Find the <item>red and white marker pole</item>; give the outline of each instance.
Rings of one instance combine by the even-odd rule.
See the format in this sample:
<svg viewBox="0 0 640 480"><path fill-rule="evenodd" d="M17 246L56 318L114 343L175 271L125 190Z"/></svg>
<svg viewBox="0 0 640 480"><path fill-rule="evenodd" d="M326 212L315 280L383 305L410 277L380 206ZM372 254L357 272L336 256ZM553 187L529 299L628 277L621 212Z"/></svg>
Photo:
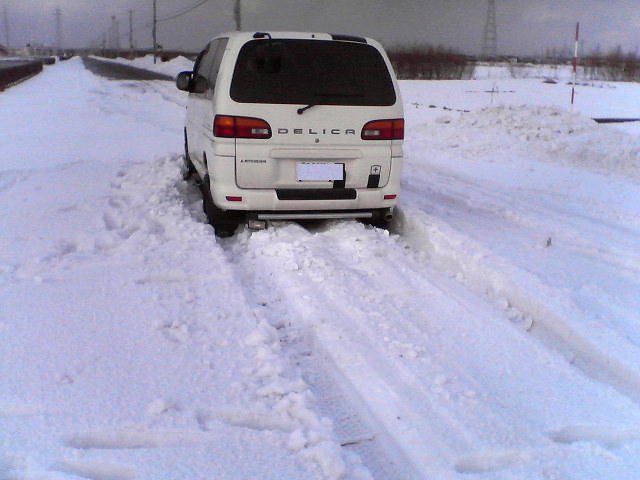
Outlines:
<svg viewBox="0 0 640 480"><path fill-rule="evenodd" d="M576 25L575 38L575 45L573 61L573 80L571 98L571 105L575 104L574 103L575 93L575 89L577 78L578 51L579 49L579 21Z"/></svg>

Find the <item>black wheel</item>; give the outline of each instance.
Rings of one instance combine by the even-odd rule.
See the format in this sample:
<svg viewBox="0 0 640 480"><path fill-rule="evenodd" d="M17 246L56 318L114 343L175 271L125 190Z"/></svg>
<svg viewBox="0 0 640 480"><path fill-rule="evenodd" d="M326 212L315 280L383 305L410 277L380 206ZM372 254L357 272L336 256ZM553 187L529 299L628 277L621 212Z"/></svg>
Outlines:
<svg viewBox="0 0 640 480"><path fill-rule="evenodd" d="M182 176L185 181L191 178L196 172L196 170L191 160L190 159L188 145L186 129L184 131L184 151L185 149L184 158L184 164L182 172Z"/></svg>
<svg viewBox="0 0 640 480"><path fill-rule="evenodd" d="M239 225L242 219L241 215L236 212L223 211L214 204L210 188L209 177L207 175L201 185L203 200L203 210L206 215L209 222L213 227L216 235L222 238L232 236Z"/></svg>

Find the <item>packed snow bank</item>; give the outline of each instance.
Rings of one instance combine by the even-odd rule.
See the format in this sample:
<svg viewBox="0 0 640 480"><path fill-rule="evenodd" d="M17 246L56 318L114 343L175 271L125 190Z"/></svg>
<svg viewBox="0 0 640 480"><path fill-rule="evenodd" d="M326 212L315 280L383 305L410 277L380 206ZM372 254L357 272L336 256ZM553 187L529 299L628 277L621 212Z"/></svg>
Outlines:
<svg viewBox="0 0 640 480"><path fill-rule="evenodd" d="M166 62L162 62L159 56L154 64L153 55L145 55L147 56L136 58L131 60L123 58L109 59L105 59L101 57L98 59L105 61L110 61L125 65L127 65L160 73L175 77L182 71L190 71L193 69L194 61L180 55Z"/></svg>
<svg viewBox="0 0 640 480"><path fill-rule="evenodd" d="M470 154L475 150L485 151L497 147L500 151L511 147L509 140L519 141L525 148L536 151L536 157L545 161L595 170L604 175L618 175L640 183L640 138L598 125L592 120L578 113L566 111L557 107L509 106L499 106L486 108L460 116L444 115L437 118L439 143L446 142ZM428 138L433 126L415 127L415 135L424 138Z"/></svg>

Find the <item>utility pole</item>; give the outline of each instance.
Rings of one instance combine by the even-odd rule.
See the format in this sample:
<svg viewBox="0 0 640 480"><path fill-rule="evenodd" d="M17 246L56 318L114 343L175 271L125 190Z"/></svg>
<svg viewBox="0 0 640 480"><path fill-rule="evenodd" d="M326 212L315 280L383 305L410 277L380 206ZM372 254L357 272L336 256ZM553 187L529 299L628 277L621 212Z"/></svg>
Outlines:
<svg viewBox="0 0 640 480"><path fill-rule="evenodd" d="M154 64L156 64L157 52L157 1L153 0L153 25L152 29L153 43L153 58Z"/></svg>
<svg viewBox="0 0 640 480"><path fill-rule="evenodd" d="M119 27L119 23L118 19L114 15L114 32L115 46L116 50L120 50L120 42Z"/></svg>
<svg viewBox="0 0 640 480"><path fill-rule="evenodd" d="M119 27L119 23L116 16L112 14L111 18L111 22L109 44L110 49L115 50L120 50Z"/></svg>
<svg viewBox="0 0 640 480"><path fill-rule="evenodd" d="M109 32L110 34L109 42L109 46L110 50L114 50L116 42L115 37L115 23L116 19L115 15L111 15L111 23Z"/></svg>
<svg viewBox="0 0 640 480"><path fill-rule="evenodd" d="M133 54L134 47L133 38L133 10L129 9L129 46L131 54Z"/></svg>
<svg viewBox="0 0 640 480"><path fill-rule="evenodd" d="M577 71L579 48L579 38L580 24L579 21L576 25L575 35L575 39L574 54L572 63L573 69L573 77L571 99L571 105L573 109L575 97L575 89L577 78Z"/></svg>
<svg viewBox="0 0 640 480"><path fill-rule="evenodd" d="M62 10L58 6L55 10L56 32L56 44L55 48L58 54L61 54L62 48Z"/></svg>
<svg viewBox="0 0 640 480"><path fill-rule="evenodd" d="M234 16L236 27L236 31L238 31L242 30L241 7L241 0L235 0L234 11Z"/></svg>
<svg viewBox="0 0 640 480"><path fill-rule="evenodd" d="M8 18L8 9L6 5L5 5L3 11L4 9L4 23L5 29L6 43L6 47L9 48L11 43L10 34L10 30Z"/></svg>

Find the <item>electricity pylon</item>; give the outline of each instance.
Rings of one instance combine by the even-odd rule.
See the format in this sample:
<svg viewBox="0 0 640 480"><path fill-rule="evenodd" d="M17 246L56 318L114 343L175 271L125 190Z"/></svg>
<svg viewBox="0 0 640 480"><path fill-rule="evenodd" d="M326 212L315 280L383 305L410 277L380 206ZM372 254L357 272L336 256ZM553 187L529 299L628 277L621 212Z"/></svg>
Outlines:
<svg viewBox="0 0 640 480"><path fill-rule="evenodd" d="M492 60L497 58L497 33L495 0L488 0L488 7L483 39L482 48L482 55L483 59L488 59Z"/></svg>

